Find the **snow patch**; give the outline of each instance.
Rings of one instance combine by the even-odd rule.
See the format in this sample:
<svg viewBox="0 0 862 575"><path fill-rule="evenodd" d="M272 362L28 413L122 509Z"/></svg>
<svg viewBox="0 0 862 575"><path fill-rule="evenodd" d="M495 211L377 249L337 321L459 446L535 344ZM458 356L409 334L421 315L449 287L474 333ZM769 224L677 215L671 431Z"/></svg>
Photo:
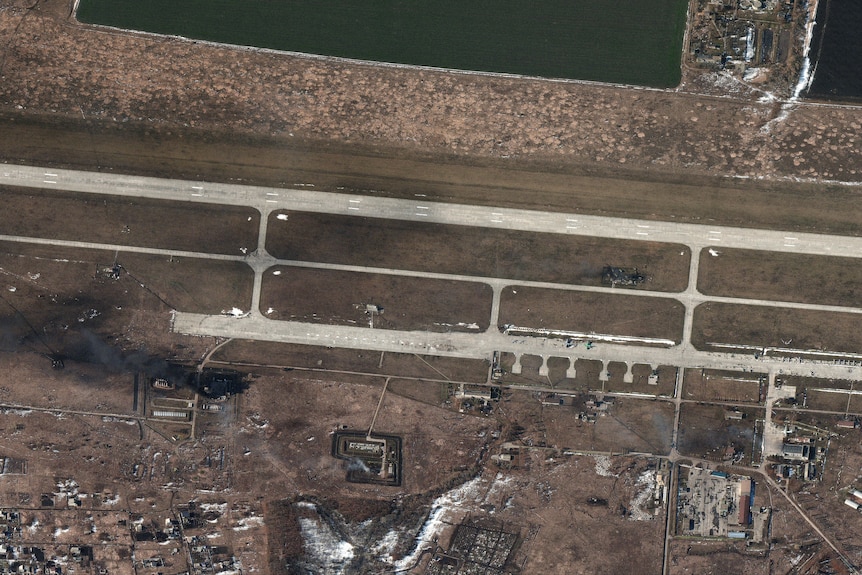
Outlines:
<svg viewBox="0 0 862 575"><path fill-rule="evenodd" d="M229 310L223 310L221 315L226 315L238 318L248 317L251 312L245 312L238 308L234 307Z"/></svg>
<svg viewBox="0 0 862 575"><path fill-rule="evenodd" d="M298 518L303 537L305 554L313 558L321 568L318 575L344 575L347 564L354 556L354 546L348 542L343 540L328 525L322 525L316 520L308 518Z"/></svg>
<svg viewBox="0 0 862 575"><path fill-rule="evenodd" d="M276 270L271 273L276 276L281 275L282 272L280 270Z"/></svg>
<svg viewBox="0 0 862 575"><path fill-rule="evenodd" d="M599 476L606 477L618 477L618 475L610 472L611 462L610 457L606 456L601 456L598 455L594 456L595 464L595 471Z"/></svg>
<svg viewBox="0 0 862 575"><path fill-rule="evenodd" d="M482 481L481 477L477 477L472 480L438 497L432 504L432 510L416 538L416 544L411 553L395 563L396 570L401 571L413 566L424 548L428 546L432 540L446 525L449 514L462 508L468 500L476 498Z"/></svg>
<svg viewBox="0 0 862 575"><path fill-rule="evenodd" d="M286 214L278 214L277 217L278 221L279 220L285 221L288 220L288 215Z"/></svg>
<svg viewBox="0 0 862 575"><path fill-rule="evenodd" d="M263 518L259 516L251 516L244 518L240 519L237 526L232 529L235 531L244 531L250 529L254 527L263 525Z"/></svg>
<svg viewBox="0 0 862 575"><path fill-rule="evenodd" d="M379 557L380 560L391 564L393 561L391 554L395 548L398 542L399 535L398 531L390 530L377 544L372 547L372 552Z"/></svg>
<svg viewBox="0 0 862 575"><path fill-rule="evenodd" d="M720 254L721 253L711 248L708 251L709 255L714 257L718 257Z"/></svg>
<svg viewBox="0 0 862 575"><path fill-rule="evenodd" d="M227 509L227 503L198 503L198 507L201 511L206 512L217 512L221 514L225 513Z"/></svg>
<svg viewBox="0 0 862 575"><path fill-rule="evenodd" d="M648 469L641 473L636 480L636 484L641 490L637 492L633 499L630 501L629 506L631 513L629 519L636 521L645 521L654 519L652 514L643 507L651 497L655 490L656 472L652 469Z"/></svg>
<svg viewBox="0 0 862 575"><path fill-rule="evenodd" d="M274 313L277 310L273 309L275 308L269 307L266 312L267 315Z"/></svg>

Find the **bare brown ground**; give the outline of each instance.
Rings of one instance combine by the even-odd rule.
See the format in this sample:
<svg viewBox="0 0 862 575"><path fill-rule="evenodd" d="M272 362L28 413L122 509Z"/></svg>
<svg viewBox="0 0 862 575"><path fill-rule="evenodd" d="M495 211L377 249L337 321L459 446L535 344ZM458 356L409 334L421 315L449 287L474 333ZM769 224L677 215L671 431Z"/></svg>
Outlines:
<svg viewBox="0 0 862 575"><path fill-rule="evenodd" d="M576 375L574 379L568 378L566 374L572 360L568 358L550 357L548 360L549 376L539 376L539 369L542 364L542 357L530 355L521 355L522 373L517 375L511 373L515 360L514 354L506 352L500 354L500 365L503 371L503 382L511 384L522 384L533 385L537 387L550 387L568 390L588 390L601 389L601 384L598 379L602 366L601 362L596 362L580 359L575 360Z"/></svg>
<svg viewBox="0 0 862 575"><path fill-rule="evenodd" d="M670 575L680 575L686 573L696 573L706 575L759 575L768 571L770 561L761 550L746 550L744 543L735 543L727 541L704 541L676 540L671 543L671 567L669 571Z"/></svg>
<svg viewBox="0 0 862 575"><path fill-rule="evenodd" d="M243 398L243 412L239 418L251 433L241 438L251 452L246 458L243 482L259 486L265 481L273 488L278 485L283 493L321 494L333 499L361 496L390 499L398 494L416 494L435 489L476 463L492 423L489 419L460 414L387 393L375 424L375 432L398 435L403 438L404 482L401 488L346 483L346 463L332 457L330 432L343 425L351 429L369 429L382 387L382 381L376 386L344 384L331 377L320 379L293 373L259 378ZM245 419L250 416L268 423L262 428Z"/></svg>
<svg viewBox="0 0 862 575"><path fill-rule="evenodd" d="M240 255L242 247L252 252L256 248L260 213L251 208L72 193L4 187L0 187L0 196L4 204L4 210L0 211L0 227L5 235L12 235L202 252Z"/></svg>
<svg viewBox="0 0 862 575"><path fill-rule="evenodd" d="M313 161L302 170L302 156L293 153L299 143L325 147L346 144L371 156L383 154L404 160L431 159L418 182L449 182L434 197L455 196L477 201L575 207L579 209L796 229L819 229L855 233L860 210L854 189L791 183L713 182L701 188L699 177L736 175L773 180L784 177L860 180L858 148L859 109L794 104L783 117L779 104L753 101L760 95L751 90L741 99L686 94L686 89L715 91L716 75L689 76L679 92L636 90L575 83L443 73L323 60L95 29L69 20L69 3L49 0L26 8L23 0L14 0L0 15L0 36L7 39L3 55L0 100L14 129L22 118L40 117L73 126L78 135L76 143L51 141L50 130L32 138L28 128L5 130L2 157L93 166L121 166L153 172L215 174L215 178L245 178L250 166L289 184L282 174L349 173L336 184L372 191L388 179L364 158L357 163ZM581 176L561 186L524 186L510 173L532 162L544 163L553 172L576 170ZM506 174L474 170L484 189L463 194L465 180L438 162L453 159L459 164L492 161ZM236 144L259 138L269 139L279 153L244 152ZM97 143L106 131L117 135L127 130L136 134L105 150ZM404 187L405 165L395 166L400 175L383 188ZM223 139L229 133L230 144L208 148L197 144ZM619 176L622 180L591 180L591 176ZM659 178L658 186L632 182ZM520 177L537 178L535 168ZM494 182L510 189L502 195Z"/></svg>
<svg viewBox="0 0 862 575"><path fill-rule="evenodd" d="M123 273L116 281L96 271L112 264L117 253L5 242L0 245L0 276L3 287L0 297L0 327L2 348L11 351L31 351L44 354L60 354L71 360L100 363L115 369L125 370L131 354L136 358L130 365L146 364L150 357L180 361L192 359L210 342L209 338L194 338L169 334L170 308L166 301L186 302L200 309L211 309L222 302L226 294L214 294L205 290L197 292L197 300L184 291L193 288L183 270L166 271L164 279L155 281L157 287L165 280L158 293Z"/></svg>
<svg viewBox="0 0 862 575"><path fill-rule="evenodd" d="M798 390L804 388L815 388L838 389L859 389L859 385L857 382L845 380L838 380L819 378L796 376L782 376L781 380L786 384L796 386Z"/></svg>
<svg viewBox="0 0 862 575"><path fill-rule="evenodd" d="M445 280L284 266L277 266L265 272L261 294L261 311L272 319L359 326L373 325L374 329L417 330L439 332L457 331L474 333L487 330L490 320L491 288L486 284ZM383 309L383 314L367 312L366 305L375 305Z"/></svg>
<svg viewBox="0 0 862 575"><path fill-rule="evenodd" d="M684 373L682 398L687 399L713 401L723 401L749 403L761 403L761 389L765 399L766 386L765 382L766 374L687 369ZM763 385L759 382L763 378Z"/></svg>
<svg viewBox="0 0 862 575"><path fill-rule="evenodd" d="M638 337L670 339L679 342L681 338L684 310L682 304L673 299L545 289L516 286L502 289L500 309L500 327L509 324L523 327L542 328Z"/></svg>
<svg viewBox="0 0 862 575"><path fill-rule="evenodd" d="M524 391L513 391L501 408L508 418L527 429L521 440L532 444L563 449L584 450L619 453L629 451L665 455L670 449L673 420L673 405L667 402L657 402L645 399L617 398L606 414L598 417L596 423L587 423L578 418L579 413L585 410L582 403L587 398L579 398L574 405L569 400L563 405L542 405L541 394Z"/></svg>
<svg viewBox="0 0 862 575"><path fill-rule="evenodd" d="M662 512L648 520L638 521L631 518L632 499L645 488L637 483L638 477L650 467L655 467L655 460L620 457L611 459L606 476L598 475L596 461L591 457L547 458L540 450L529 453L526 469L502 470L485 499L493 508L493 514L473 513L505 522L507 526L521 528L523 540L512 559L514 564L523 568L522 573L540 573L550 575L591 575L595 573L659 573L661 569L661 544L664 524ZM605 504L589 505L590 498L606 500Z"/></svg>
<svg viewBox="0 0 862 575"><path fill-rule="evenodd" d="M821 481L802 485L796 484L792 485L797 500L816 520L818 524L842 549L848 556L852 562L858 565L862 559L862 548L857 535L862 527L862 514L856 513L843 503L851 489L859 489L862 484L862 446L859 429L839 429L834 426L839 417L817 416L807 416L799 414L800 421L811 424L816 422L821 428L829 429L834 434L830 440L826 466Z"/></svg>
<svg viewBox="0 0 862 575"><path fill-rule="evenodd" d="M764 409L750 408L738 409L746 415L743 420L727 420L724 413L730 408L719 405L702 405L694 403L685 403L681 405L678 448L681 454L718 461L722 461L725 449L731 446L746 453L742 464L750 464L753 448L759 453L760 447L754 440L755 420L763 418Z"/></svg>
<svg viewBox="0 0 862 575"><path fill-rule="evenodd" d="M809 303L815 304L856 306L859 300L859 286L862 282L862 269L855 258L832 257L748 250L728 249L713 247L720 255L716 257L709 255L709 250L702 250L700 257L698 288L700 292L710 295Z"/></svg>
<svg viewBox="0 0 862 575"><path fill-rule="evenodd" d="M851 314L716 303L710 302L698 306L695 310L692 343L700 349L706 349L710 343L740 344L759 346L790 347L797 349L812 349L859 353L862 349L862 333L859 329L860 316ZM792 340L791 345L786 345L781 342Z"/></svg>
<svg viewBox="0 0 862 575"><path fill-rule="evenodd" d="M690 250L682 245L608 239L574 235L546 234L451 225L287 211L283 210L271 214L267 231L267 250L274 256L283 259L334 263L468 275L596 286L601 285L601 273L605 264L638 269L650 278L640 288L661 291L683 291L687 286Z"/></svg>
<svg viewBox="0 0 862 575"><path fill-rule="evenodd" d="M636 364L632 366L632 374L633 380L630 384L624 381L626 370L625 364L611 362L608 367L610 376L605 384L605 391L623 393L640 393L667 396L672 396L674 391L676 378L676 368L669 366L659 366L657 370L659 381L655 384L649 384L649 377L653 370L650 365Z"/></svg>

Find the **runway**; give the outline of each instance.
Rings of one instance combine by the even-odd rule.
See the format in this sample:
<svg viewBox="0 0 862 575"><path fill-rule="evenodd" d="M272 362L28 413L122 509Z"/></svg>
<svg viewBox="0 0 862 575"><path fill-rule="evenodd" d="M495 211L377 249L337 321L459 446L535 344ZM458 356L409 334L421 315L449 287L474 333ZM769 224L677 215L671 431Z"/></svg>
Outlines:
<svg viewBox="0 0 862 575"><path fill-rule="evenodd" d="M584 215L576 214L408 200L300 190L166 179L0 164L0 185L5 185L148 198L254 207L261 211L264 218L273 210L280 209L383 218L550 233L575 234L588 236L685 244L695 251L709 246L862 258L862 237L802 233Z"/></svg>
<svg viewBox="0 0 862 575"><path fill-rule="evenodd" d="M262 213L257 250L246 256L225 256L165 250L5 236L0 239L93 248L193 256L246 262L256 272L251 309L247 317L209 316L176 312L172 329L187 334L252 339L343 348L487 359L495 352L510 352L518 358L526 354L549 358L590 359L639 364L766 372L856 380L862 373L862 367L829 360L788 361L780 358L696 351L690 343L694 307L709 301L862 314L862 308L705 296L697 291L699 252L708 246L862 258L862 237L813 234L630 219L363 196L298 190L151 178L0 164L0 184L98 194L253 207ZM681 244L691 248L688 289L678 294L629 290L624 294L645 297L675 297L687 307L681 345L665 348L603 343L593 350L566 348L562 339L508 336L496 330L500 291L506 284L588 291L611 292L610 288L562 285L547 283L330 264L272 259L265 249L268 214L281 209L526 231ZM490 331L480 334L411 332L267 320L259 311L262 274L275 264L487 282L494 290Z"/></svg>

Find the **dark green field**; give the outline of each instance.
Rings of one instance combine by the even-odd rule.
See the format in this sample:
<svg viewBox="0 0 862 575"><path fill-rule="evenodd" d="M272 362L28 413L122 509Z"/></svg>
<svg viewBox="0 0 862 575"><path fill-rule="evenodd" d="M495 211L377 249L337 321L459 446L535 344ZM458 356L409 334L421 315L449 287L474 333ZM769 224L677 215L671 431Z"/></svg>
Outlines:
<svg viewBox="0 0 862 575"><path fill-rule="evenodd" d="M679 83L681 50L687 0L629 0L546 0L540 3L521 0L363 0L181 0L81 0L77 16L82 22L182 36L204 40L366 60L545 77L592 80L671 88Z"/></svg>

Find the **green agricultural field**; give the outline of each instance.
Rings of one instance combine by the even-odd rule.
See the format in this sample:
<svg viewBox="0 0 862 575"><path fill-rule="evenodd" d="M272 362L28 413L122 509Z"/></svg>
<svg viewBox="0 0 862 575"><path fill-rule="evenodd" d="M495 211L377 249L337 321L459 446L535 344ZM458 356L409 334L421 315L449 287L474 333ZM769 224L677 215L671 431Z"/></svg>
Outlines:
<svg viewBox="0 0 862 575"><path fill-rule="evenodd" d="M672 88L680 81L680 61L687 0L546 0L535 2L522 0L81 0L77 15L82 22L182 36L211 41L357 59L477 71L500 72L534 76L602 81Z"/></svg>

